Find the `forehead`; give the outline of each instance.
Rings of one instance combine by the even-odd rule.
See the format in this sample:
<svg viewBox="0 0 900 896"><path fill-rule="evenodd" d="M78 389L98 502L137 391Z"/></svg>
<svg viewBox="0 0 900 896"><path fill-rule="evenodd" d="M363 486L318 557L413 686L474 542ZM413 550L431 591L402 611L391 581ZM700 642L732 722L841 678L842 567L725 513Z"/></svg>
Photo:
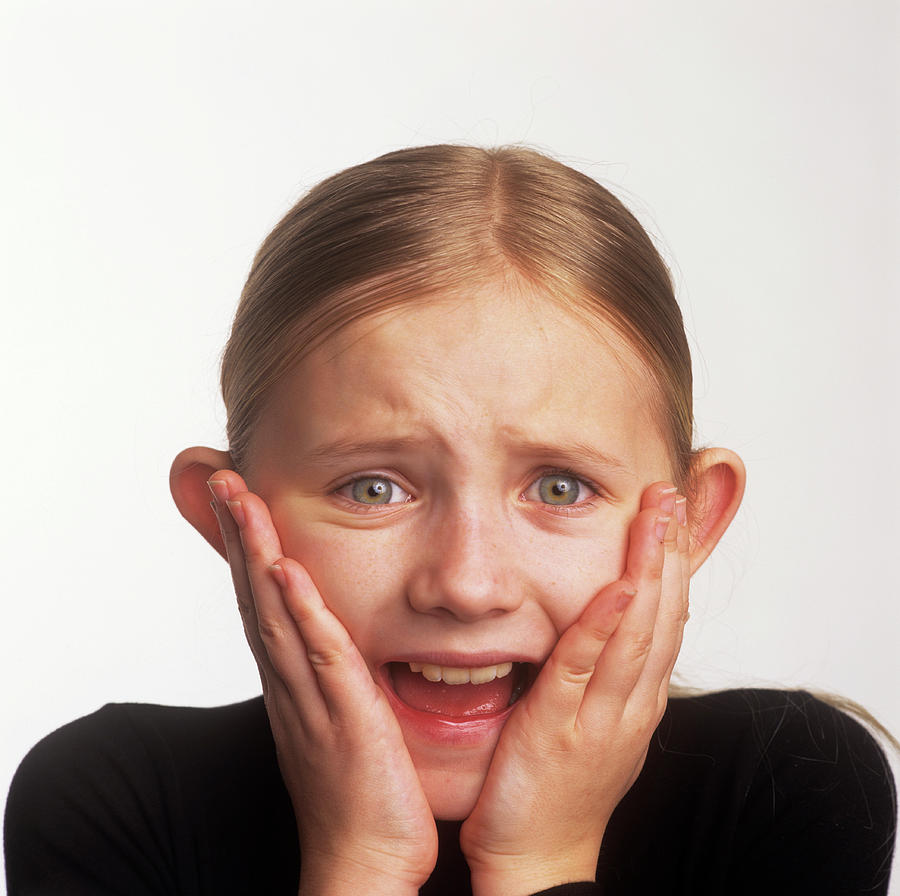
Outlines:
<svg viewBox="0 0 900 896"><path fill-rule="evenodd" d="M631 463L650 453L656 466L666 457L655 410L657 403L656 388L631 346L607 324L572 313L550 298L499 284L489 284L465 294L440 297L364 317L326 338L275 386L254 437L250 460L260 447L269 454L280 433L293 443L292 452L359 439L417 437L461 450L463 446L494 446L518 441L600 445Z"/></svg>

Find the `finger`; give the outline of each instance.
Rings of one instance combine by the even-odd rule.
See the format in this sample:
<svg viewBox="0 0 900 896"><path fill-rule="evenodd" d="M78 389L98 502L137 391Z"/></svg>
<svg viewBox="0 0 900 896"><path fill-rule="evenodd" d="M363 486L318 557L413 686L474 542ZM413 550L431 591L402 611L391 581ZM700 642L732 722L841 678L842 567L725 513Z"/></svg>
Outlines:
<svg viewBox="0 0 900 896"><path fill-rule="evenodd" d="M585 699L587 687L594 677L601 681L603 704L612 700L622 704L640 677L642 663L649 649L658 605L660 589L656 581L662 572L663 559L660 541L669 521L660 522L659 503L662 495L674 495L675 490L669 483L659 482L645 489L642 499L646 507L631 526L625 573L622 578L603 589L590 603L580 618L564 633L532 688L527 705L534 718L551 719L558 725L573 721ZM616 668L615 676L595 676L597 666L613 635L620 630L625 610L641 589L641 610L631 609L625 631L645 631L646 651L642 644L632 645L631 663L622 662L623 646L618 651L619 663L608 661L603 665ZM620 632L615 638L622 646L628 640Z"/></svg>
<svg viewBox="0 0 900 896"><path fill-rule="evenodd" d="M246 486L242 478L231 470L220 470L207 482L214 497L212 505L218 520L227 555L236 598L247 640L263 675L262 664L267 663L266 653L259 636L256 609L254 604L253 589L248 570L239 526L229 502L235 496L247 492Z"/></svg>
<svg viewBox="0 0 900 896"><path fill-rule="evenodd" d="M586 704L596 723L602 715L622 712L640 678L654 643L656 622L661 595L665 553L663 541L671 520L657 509L652 507L640 512L630 527L625 574L621 581L631 584L636 593L600 657L586 694Z"/></svg>
<svg viewBox="0 0 900 896"><path fill-rule="evenodd" d="M684 598L685 622L689 614L689 601L690 567L688 554L690 545L687 499L680 495L676 501L676 517L678 521L678 549L682 556L683 588Z"/></svg>
<svg viewBox="0 0 900 896"><path fill-rule="evenodd" d="M653 509L657 509L667 515L673 515L677 493L677 489L672 483L665 481L658 481L645 488L641 496L640 505L641 511Z"/></svg>
<svg viewBox="0 0 900 896"><path fill-rule="evenodd" d="M267 644L260 628L271 636L278 626L273 619L278 619L278 585L272 581L267 569L267 560L281 555L281 546L264 502L248 493L243 479L232 471L224 470L216 473L210 480L210 489L214 496L213 505L219 519L246 637L257 664L268 713L277 715L286 724L289 717L309 729L313 716L309 713L305 718L297 711L291 689L283 681L285 652L301 657L301 669L305 662L302 643L297 635L294 650L274 651L272 641ZM306 669L307 701L315 700L316 692L312 670ZM257 604L260 599L267 614L261 626ZM282 629L287 633L289 624L286 612L281 612ZM293 692L299 691L297 670L294 670ZM254 563L248 562L245 540ZM278 669L273 661L273 654L279 657Z"/></svg>
<svg viewBox="0 0 900 896"><path fill-rule="evenodd" d="M629 582L617 581L603 589L589 604L576 622L563 634L534 684L528 698L529 713L550 729L557 730L574 724L583 701L586 689L595 671L599 658L619 625L625 611L637 591Z"/></svg>
<svg viewBox="0 0 900 896"><path fill-rule="evenodd" d="M239 529L235 520L227 505L230 496L246 490L243 480L232 471L224 470L215 474L208 482L213 498L211 506L217 518L225 547L237 602L246 639L256 662L265 703L269 712L273 711L285 689L271 665L265 648L259 635L257 618L251 586L245 562Z"/></svg>
<svg viewBox="0 0 900 896"><path fill-rule="evenodd" d="M659 704L660 695L667 689L668 681L680 648L684 624L685 605L683 565L684 556L678 547L678 519L673 515L670 519L663 542L664 552L664 563L660 583L660 596L653 636L653 642L639 679L634 688L634 699L644 706L651 707Z"/></svg>
<svg viewBox="0 0 900 896"><path fill-rule="evenodd" d="M657 724L665 703L660 694L666 690L661 681L667 680L679 648L683 609L681 553L679 549L679 532L677 492L669 483L659 482L647 488L642 497L642 510L631 526L624 579L635 582L638 590L635 600L598 662L598 668L587 690L580 718L585 727L609 724L628 715L643 729Z"/></svg>
<svg viewBox="0 0 900 896"><path fill-rule="evenodd" d="M688 608L689 564L684 563L689 545L689 539L687 525L687 499L678 494L676 488L665 482L658 482L645 489L640 503L643 509L658 507L663 514L673 518L663 537L666 554L661 598L669 595L673 600L676 595L680 596L683 616L687 616ZM661 599L661 612L668 610L667 601ZM680 574L680 588L676 579ZM673 559L672 554L678 554Z"/></svg>
<svg viewBox="0 0 900 896"><path fill-rule="evenodd" d="M259 664L263 665L284 684L306 728L320 724L326 707L300 630L286 607L281 583L273 576L272 565L284 562L280 542L265 502L254 494L244 491L230 496L228 510L238 528L245 572L249 586L248 636Z"/></svg>
<svg viewBox="0 0 900 896"><path fill-rule="evenodd" d="M238 606L245 624L245 631L253 649L252 629L255 629L255 611L253 607L252 589L246 566L239 528L228 506L228 502L232 496L246 491L246 486L241 478L232 471L223 470L218 472L209 480L208 484L213 497L212 507L217 517L225 546ZM247 623L252 619L249 629Z"/></svg>
<svg viewBox="0 0 900 896"><path fill-rule="evenodd" d="M330 718L337 723L358 719L361 706L368 706L382 697L359 651L344 626L327 607L304 567L293 560L283 558L269 570L282 591L284 604L302 639L310 667L313 671ZM293 664L284 668L278 667L291 692L308 687L306 676L297 675Z"/></svg>
<svg viewBox="0 0 900 896"><path fill-rule="evenodd" d="M280 661L278 669L272 659L273 655L282 660L281 652L271 652L262 635L257 607L257 594L266 606L277 605L275 592L278 587L266 574L260 575L267 553L280 554L280 545L265 504L254 496L248 501L249 494L243 479L231 470L222 470L212 476L209 485L214 498L212 505L219 521L232 573L232 577L246 637L257 663L267 712L273 725L273 730L290 730L298 725L309 735L325 717L321 712L324 708L314 685L314 675L311 668L303 669L306 662L299 637L292 653L301 658L298 671L297 664L291 667L291 687L284 681L285 665ZM257 581L253 581L244 546L245 539L250 546L253 556L263 558L254 570ZM256 502L264 508L262 519L258 519ZM263 628L271 632L273 627L270 621L263 621ZM295 697L301 690L306 700L299 704ZM264 538L258 537L263 530L269 530ZM248 528L248 505L251 524ZM246 531L242 533L239 521Z"/></svg>
<svg viewBox="0 0 900 896"><path fill-rule="evenodd" d="M669 685L683 641L684 628L688 621L690 614L689 590L690 586L690 559L689 554L690 542L687 512L687 500L681 496L676 503L676 517L678 524L677 545L682 577L682 616L681 623L678 627L677 641L664 677L660 684L657 698L660 706L663 710L668 700Z"/></svg>
<svg viewBox="0 0 900 896"><path fill-rule="evenodd" d="M259 634L272 667L287 689L300 717L307 729L320 727L326 717L336 722L359 719L361 706L368 706L382 698L360 654L343 625L326 606L303 565L280 555L281 546L265 503L255 495L246 492L233 497L230 505L241 522L240 529L248 573L252 584Z"/></svg>
<svg viewBox="0 0 900 896"><path fill-rule="evenodd" d="M646 713L655 709L654 718L659 720L667 702L669 684L683 639L683 632L689 605L689 544L685 498L665 491L659 494L660 506L664 511L672 510L672 516L664 538L665 557L661 583L661 594L652 646L632 696L635 712Z"/></svg>

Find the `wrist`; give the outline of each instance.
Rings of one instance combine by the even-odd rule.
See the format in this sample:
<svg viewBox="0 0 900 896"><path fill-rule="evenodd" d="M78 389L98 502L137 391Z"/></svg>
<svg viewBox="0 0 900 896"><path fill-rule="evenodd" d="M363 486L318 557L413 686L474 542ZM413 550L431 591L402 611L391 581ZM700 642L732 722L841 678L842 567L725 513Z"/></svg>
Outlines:
<svg viewBox="0 0 900 896"><path fill-rule="evenodd" d="M471 870L471 881L473 896L529 896L554 887L566 884L596 881L596 857L589 861L561 861L557 860L542 862L517 862L506 867L496 865Z"/></svg>
<svg viewBox="0 0 900 896"><path fill-rule="evenodd" d="M416 896L423 881L417 882L400 872L395 873L365 863L331 857L330 861L308 861L305 855L301 860L299 896L369 896Z"/></svg>

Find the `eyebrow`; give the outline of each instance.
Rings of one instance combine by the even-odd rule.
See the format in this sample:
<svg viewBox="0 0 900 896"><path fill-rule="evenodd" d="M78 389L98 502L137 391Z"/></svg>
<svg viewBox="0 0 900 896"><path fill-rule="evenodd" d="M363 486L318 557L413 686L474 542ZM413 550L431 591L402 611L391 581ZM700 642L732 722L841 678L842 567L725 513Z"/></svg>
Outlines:
<svg viewBox="0 0 900 896"><path fill-rule="evenodd" d="M508 444L514 454L558 459L576 466L588 465L601 466L613 473L625 474L629 472L627 465L617 458L588 443L576 440L560 444L528 439L509 432ZM340 438L314 447L306 454L305 461L311 464L324 464L367 455L417 451L428 445L435 445L434 437L410 436L399 436L395 438L386 438L361 441L351 438Z"/></svg>
<svg viewBox="0 0 900 896"><path fill-rule="evenodd" d="M512 442L516 453L521 454L552 458L557 458L572 462L576 466L586 465L601 466L613 473L625 474L629 472L628 466L617 458L588 443L576 440L563 443L549 443L541 441L535 441L524 438L513 438Z"/></svg>
<svg viewBox="0 0 900 896"><path fill-rule="evenodd" d="M365 441L361 441L351 438L342 438L316 446L309 451L305 457L306 461L313 464L322 464L337 460L338 461L363 455L419 450L433 439L411 436L379 439Z"/></svg>

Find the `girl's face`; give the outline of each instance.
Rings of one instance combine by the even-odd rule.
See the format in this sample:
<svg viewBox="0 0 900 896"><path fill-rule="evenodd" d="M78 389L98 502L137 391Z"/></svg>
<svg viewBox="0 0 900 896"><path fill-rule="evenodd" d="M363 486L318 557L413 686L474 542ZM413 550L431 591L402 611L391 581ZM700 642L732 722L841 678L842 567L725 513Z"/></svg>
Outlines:
<svg viewBox="0 0 900 896"><path fill-rule="evenodd" d="M623 573L627 530L647 484L672 477L667 449L651 414L653 387L626 343L609 328L600 334L549 300L522 295L501 285L481 287L474 295L442 299L369 317L340 331L309 355L276 386L254 435L246 480L268 503L285 552L305 565L330 608L345 625L396 714L435 816L462 819L474 807L510 705L524 692L560 637L598 591Z"/></svg>

